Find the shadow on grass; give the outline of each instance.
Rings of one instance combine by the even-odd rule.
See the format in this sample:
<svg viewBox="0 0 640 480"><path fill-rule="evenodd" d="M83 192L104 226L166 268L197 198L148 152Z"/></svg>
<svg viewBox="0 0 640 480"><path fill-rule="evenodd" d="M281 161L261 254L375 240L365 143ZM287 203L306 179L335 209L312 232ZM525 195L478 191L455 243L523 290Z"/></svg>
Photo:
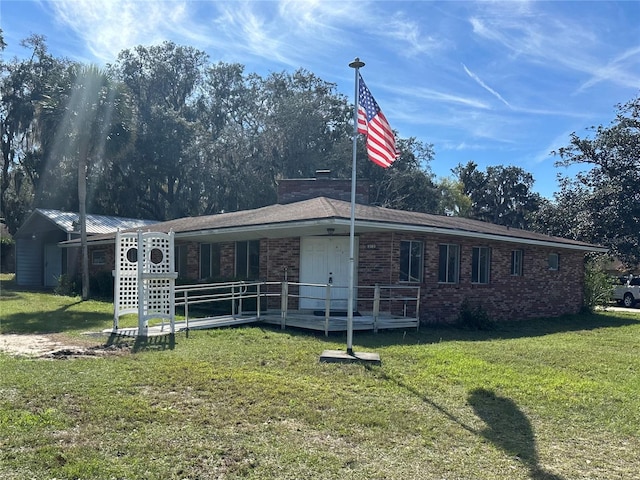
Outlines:
<svg viewBox="0 0 640 480"><path fill-rule="evenodd" d="M531 480L564 480L564 477L547 472L540 466L536 443L535 433L529 420L514 401L508 398L498 396L492 391L484 389L476 389L470 392L467 399L468 404L472 407L475 413L485 424L486 428L478 430L467 424L462 420L412 386L405 383L401 380L390 375L382 370L367 366L366 368L376 376L386 381L390 381L408 392L439 412L449 420L474 435L483 437L508 455L517 458L528 468Z"/></svg>
<svg viewBox="0 0 640 480"><path fill-rule="evenodd" d="M56 310L39 312L21 313L12 314L2 318L2 333L33 334L58 333L76 330L91 329L101 328L111 319L111 315L100 312L76 310L72 311L68 311L69 307L83 302L77 302Z"/></svg>
<svg viewBox="0 0 640 480"><path fill-rule="evenodd" d="M19 293L11 290L4 290L0 291L0 302L5 299L12 299L19 296Z"/></svg>
<svg viewBox="0 0 640 480"><path fill-rule="evenodd" d="M131 345L132 352L149 351L154 351L173 350L176 345L175 334L170 334L145 337L137 337L133 338L129 337L125 337L111 333L105 345L110 346L114 345L118 346L127 345Z"/></svg>
<svg viewBox="0 0 640 480"><path fill-rule="evenodd" d="M354 332L354 343L365 348L373 348L398 345L430 344L451 341L466 341L470 342L537 337L560 333L595 330L605 328L615 328L636 325L640 325L640 316L634 317L611 313L596 313L592 314L580 314L555 318L546 318L516 321L499 322L494 330L471 330L449 326L422 326L417 333L415 329L379 331L376 335L372 332ZM328 337L332 342L342 337L346 339L346 334L342 332Z"/></svg>
<svg viewBox="0 0 640 480"><path fill-rule="evenodd" d="M175 339L175 334L169 334L165 335L162 335L150 337L137 337L134 343L132 351L134 352L153 350L173 350L176 344Z"/></svg>
<svg viewBox="0 0 640 480"><path fill-rule="evenodd" d="M498 396L492 391L484 389L475 389L468 395L468 402L472 407L478 417L484 421L487 427L478 433L509 455L516 457L528 467L532 480L562 480L562 477L546 472L539 464L534 431L526 415L520 410L515 402L508 398Z"/></svg>

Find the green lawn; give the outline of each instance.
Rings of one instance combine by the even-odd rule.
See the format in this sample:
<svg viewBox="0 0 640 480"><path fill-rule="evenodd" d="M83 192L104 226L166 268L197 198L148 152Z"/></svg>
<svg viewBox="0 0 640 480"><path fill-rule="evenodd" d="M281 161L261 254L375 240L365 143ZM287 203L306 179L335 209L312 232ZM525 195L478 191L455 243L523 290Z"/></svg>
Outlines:
<svg viewBox="0 0 640 480"><path fill-rule="evenodd" d="M113 355L65 360L19 358L0 353L0 479L207 479L230 478L279 479L640 479L640 311L636 313L606 313L505 324L493 332L472 332L448 328L424 328L420 331L354 334L355 350L379 352L383 366L320 364L317 359L324 349L344 349L345 335L326 337L299 331L253 326L178 334L173 342L142 344ZM5 278L0 291L0 330L4 333L51 333L77 341L81 333L110 327L112 304L18 290Z"/></svg>

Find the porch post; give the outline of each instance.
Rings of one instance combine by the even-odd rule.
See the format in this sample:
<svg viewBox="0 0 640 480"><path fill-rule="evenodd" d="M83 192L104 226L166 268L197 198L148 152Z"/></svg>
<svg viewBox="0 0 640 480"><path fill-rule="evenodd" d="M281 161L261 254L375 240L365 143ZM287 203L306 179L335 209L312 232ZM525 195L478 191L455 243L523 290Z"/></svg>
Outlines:
<svg viewBox="0 0 640 480"><path fill-rule="evenodd" d="M417 320L416 331L419 331L420 323L420 310L421 292L421 288L419 285L417 288L417 299L415 315Z"/></svg>
<svg viewBox="0 0 640 480"><path fill-rule="evenodd" d="M286 326L286 322L288 302L288 281L283 281L281 288L281 329L284 330Z"/></svg>
<svg viewBox="0 0 640 480"><path fill-rule="evenodd" d="M236 292L235 287L236 283L232 281L231 286L231 291L232 309L231 307L232 312L231 313L233 318L237 317L236 316Z"/></svg>
<svg viewBox="0 0 640 480"><path fill-rule="evenodd" d="M331 288L331 284L327 284L326 286L325 305L325 336L328 336L329 328L330 314L330 310Z"/></svg>
<svg viewBox="0 0 640 480"><path fill-rule="evenodd" d="M185 324L187 332L189 331L189 316L188 295L188 290L185 289L183 293L184 297L184 304Z"/></svg>
<svg viewBox="0 0 640 480"><path fill-rule="evenodd" d="M378 329L378 323L380 304L380 284L375 284L374 297L373 309L374 323L374 333L377 333Z"/></svg>
<svg viewBox="0 0 640 480"><path fill-rule="evenodd" d="M260 306L261 300L261 293L260 284L259 281L256 285L256 314L258 319L260 319L261 313L261 304Z"/></svg>

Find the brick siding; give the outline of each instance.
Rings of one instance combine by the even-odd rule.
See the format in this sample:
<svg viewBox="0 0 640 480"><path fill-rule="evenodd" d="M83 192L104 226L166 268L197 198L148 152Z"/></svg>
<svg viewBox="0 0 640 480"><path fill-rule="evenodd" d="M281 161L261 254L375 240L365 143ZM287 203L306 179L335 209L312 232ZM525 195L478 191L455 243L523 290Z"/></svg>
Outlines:
<svg viewBox="0 0 640 480"><path fill-rule="evenodd" d="M464 237L443 237L432 235L417 235L398 233L385 234L364 234L360 236L360 242L358 274L360 284L397 284L399 279L399 258L400 242L404 240L422 241L424 245L423 281L419 284L421 288L421 301L420 308L422 321L428 323L447 323L455 320L465 299L474 307L479 306L486 310L491 317L497 320L534 318L577 313L583 304L584 256L582 252L472 239ZM457 284L438 283L439 245L443 243L460 245L460 278ZM490 278L488 285L471 283L471 260L473 247L491 247ZM523 250L523 276L511 276L511 252L517 249ZM560 257L560 268L556 272L548 269L548 253L558 253Z"/></svg>
<svg viewBox="0 0 640 480"><path fill-rule="evenodd" d="M351 196L351 180L336 179L328 178L315 178L311 179L290 179L280 180L278 184L278 204L286 204L318 197L321 196L350 202ZM369 188L368 183L360 181L356 183L356 203L365 204L369 204Z"/></svg>
<svg viewBox="0 0 640 480"><path fill-rule="evenodd" d="M583 252L462 237L390 232L386 233L365 233L358 236L359 244L357 281L359 285L393 285L399 283L400 241L414 240L424 242L422 283L405 283L421 287L420 311L422 323L447 323L455 320L465 299L472 307L480 306L495 320L526 319L577 313L583 304L582 286L584 281ZM300 237L274 239L261 239L260 244L260 280L279 282L286 278L292 282L298 282L300 273ZM460 245L460 278L457 284L438 283L439 245L443 243ZM491 247L490 278L488 285L471 283L471 260L473 247ZM222 279L233 279L235 271L235 242L221 243L220 271ZM188 245L188 280L199 281L199 243L191 241ZM90 247L89 258L93 249L106 251L107 265L90 266L91 274L114 268L114 246ZM516 249L523 250L523 276L511 276L511 252ZM559 253L560 267L556 272L548 269L548 253ZM275 298L268 302L269 308L279 308L279 299ZM297 309L297 299L290 299L289 309ZM371 295L363 291L360 295Z"/></svg>

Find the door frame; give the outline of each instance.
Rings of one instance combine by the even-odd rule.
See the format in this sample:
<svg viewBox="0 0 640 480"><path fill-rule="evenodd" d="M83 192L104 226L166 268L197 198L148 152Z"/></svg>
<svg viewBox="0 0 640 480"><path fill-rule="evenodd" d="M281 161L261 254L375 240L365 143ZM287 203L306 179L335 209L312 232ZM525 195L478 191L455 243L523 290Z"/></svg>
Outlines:
<svg viewBox="0 0 640 480"><path fill-rule="evenodd" d="M347 310L348 288L349 236L309 236L300 238L300 270L299 283L323 284L321 287L300 285L299 309L304 310L325 310L326 284L329 280L329 273L332 274L334 284L344 288L334 290L331 294L331 310ZM326 256L322 271L315 275L307 270L311 267L309 258L305 258L305 244L308 242L326 243L330 246L326 250ZM353 300L354 310L357 303L358 238L355 236L354 247L354 296ZM342 277L335 278L337 272L332 271L346 262L347 266ZM335 242L341 242L343 254L336 255ZM323 300L312 298L304 298L310 296L322 298ZM333 258L328 257L333 254Z"/></svg>
<svg viewBox="0 0 640 480"><path fill-rule="evenodd" d="M43 285L46 287L55 287L58 283L58 279L62 273L62 250L56 243L43 244Z"/></svg>

